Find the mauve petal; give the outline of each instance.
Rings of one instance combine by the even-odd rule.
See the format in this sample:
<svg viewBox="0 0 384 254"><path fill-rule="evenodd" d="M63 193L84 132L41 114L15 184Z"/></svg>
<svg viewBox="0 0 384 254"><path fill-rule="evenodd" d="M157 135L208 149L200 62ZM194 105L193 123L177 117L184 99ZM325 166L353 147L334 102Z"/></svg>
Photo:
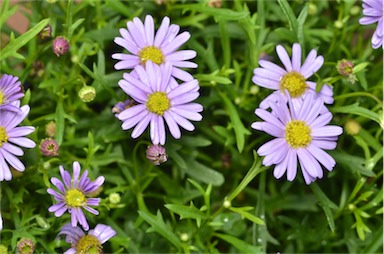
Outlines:
<svg viewBox="0 0 384 254"><path fill-rule="evenodd" d="M331 121L332 117L332 113L328 112L323 114L322 114L319 116L313 121L308 125L313 129L316 129L322 127L326 125Z"/></svg>
<svg viewBox="0 0 384 254"><path fill-rule="evenodd" d="M305 60L300 69L300 73L302 74L302 71L307 69L315 60L317 56L317 51L314 49L312 49L307 56Z"/></svg>
<svg viewBox="0 0 384 254"><path fill-rule="evenodd" d="M164 145L166 140L166 137L165 126L163 117L159 117L158 127L159 143L162 145Z"/></svg>
<svg viewBox="0 0 384 254"><path fill-rule="evenodd" d="M379 21L380 19L380 17L377 17L368 16L364 17L360 19L359 18L359 23L362 25L367 25L375 23Z"/></svg>
<svg viewBox="0 0 384 254"><path fill-rule="evenodd" d="M302 173L306 184L308 185L315 181L317 179L309 175L307 170L306 170L304 165L301 164L301 161L300 163L302 168Z"/></svg>
<svg viewBox="0 0 384 254"><path fill-rule="evenodd" d="M283 46L279 45L276 46L276 51L281 61L285 67L288 72L292 71L291 59L290 59L288 54L286 50L285 50Z"/></svg>
<svg viewBox="0 0 384 254"><path fill-rule="evenodd" d="M258 108L258 109L255 110L255 114L261 118L263 120L270 123L283 130L285 129L285 126L273 115L269 112L263 109Z"/></svg>
<svg viewBox="0 0 384 254"><path fill-rule="evenodd" d="M174 66L172 68L172 76L180 80L185 82L190 81L194 79L192 75L189 73L185 71Z"/></svg>
<svg viewBox="0 0 384 254"><path fill-rule="evenodd" d="M202 112L203 110L203 106L201 104L195 103L189 103L187 104L179 105L176 107L175 105L175 108L184 110L192 112Z"/></svg>
<svg viewBox="0 0 384 254"><path fill-rule="evenodd" d="M175 106L170 109L170 111L175 113L187 119L195 121L201 121L202 119L202 115L196 112L185 110L184 110L178 107L180 106Z"/></svg>
<svg viewBox="0 0 384 254"><path fill-rule="evenodd" d="M154 41L154 46L158 47L162 44L165 37L168 31L169 25L170 24L170 20L168 17L164 17L160 26L156 33Z"/></svg>
<svg viewBox="0 0 384 254"><path fill-rule="evenodd" d="M193 101L198 98L200 94L197 92L190 92L178 96L172 99L171 100L171 104L174 106L180 105L182 104L189 103Z"/></svg>
<svg viewBox="0 0 384 254"><path fill-rule="evenodd" d="M281 148L276 151L273 156L273 161L272 159L273 164L277 164L282 162L285 158L287 154L290 149L289 145L285 142L283 142Z"/></svg>
<svg viewBox="0 0 384 254"><path fill-rule="evenodd" d="M53 196L56 201L60 202L64 202L64 198L65 199L64 195L61 194L56 192L54 189L50 188L48 188L47 191L47 193Z"/></svg>
<svg viewBox="0 0 384 254"><path fill-rule="evenodd" d="M0 154L0 181L7 180L5 181L10 181L12 179L12 175L10 171L9 167L5 161L4 157Z"/></svg>
<svg viewBox="0 0 384 254"><path fill-rule="evenodd" d="M321 140L313 140L312 139L311 144L319 148L326 150L334 150L336 148L337 144L335 141Z"/></svg>
<svg viewBox="0 0 384 254"><path fill-rule="evenodd" d="M151 113L147 115L146 115L136 126L132 132L131 136L132 138L136 138L138 137L144 132L148 125L151 119L151 115L153 113Z"/></svg>
<svg viewBox="0 0 384 254"><path fill-rule="evenodd" d="M88 206L84 206L83 208L91 213L95 215L98 215L99 213L97 210L92 208Z"/></svg>
<svg viewBox="0 0 384 254"><path fill-rule="evenodd" d="M63 168L64 167L60 165L59 168L60 173L65 186L68 187L72 187L71 177L68 171L67 171Z"/></svg>
<svg viewBox="0 0 384 254"><path fill-rule="evenodd" d="M36 143L30 139L28 138L20 137L16 137L18 138L9 138L8 141L14 144L27 148L34 148L36 145Z"/></svg>
<svg viewBox="0 0 384 254"><path fill-rule="evenodd" d="M25 136L31 134L33 131L34 133L35 128L31 126L24 126L20 127L17 127L12 129L8 131L7 132L8 136L12 138L17 137Z"/></svg>
<svg viewBox="0 0 384 254"><path fill-rule="evenodd" d="M24 153L22 149L7 142L8 143L3 143L1 148L7 150L8 152L17 156L22 156Z"/></svg>
<svg viewBox="0 0 384 254"><path fill-rule="evenodd" d="M262 87L274 90L278 90L280 87L280 83L278 81L271 79L264 78L259 76L253 76L252 79L253 83L254 83L259 86Z"/></svg>
<svg viewBox="0 0 384 254"><path fill-rule="evenodd" d="M297 172L297 155L296 150L292 149L289 149L287 155L288 160L287 171L287 179L288 181L292 181L295 179Z"/></svg>
<svg viewBox="0 0 384 254"><path fill-rule="evenodd" d="M7 151L3 149L0 149L0 152L4 158L12 167L21 172L23 172L25 169L25 167L23 163L15 156Z"/></svg>
<svg viewBox="0 0 384 254"><path fill-rule="evenodd" d="M81 168L79 162L75 161L74 163L73 161L73 185L76 189L78 186L78 184L80 173Z"/></svg>
<svg viewBox="0 0 384 254"><path fill-rule="evenodd" d="M182 117L177 114L170 112L171 115L172 113L172 118L174 119L176 123L185 129L185 130L192 131L195 129L194 125L189 121L186 119Z"/></svg>
<svg viewBox="0 0 384 254"><path fill-rule="evenodd" d="M172 65L168 62L164 63L166 64L162 64L160 68L161 70L162 75L161 76L161 81L159 89L159 91L165 92L167 90L167 86L168 88L170 82L172 69Z"/></svg>
<svg viewBox="0 0 384 254"><path fill-rule="evenodd" d="M171 41L173 42L166 45L165 44L163 48L162 46L162 51L163 51L165 55L167 55L175 51L176 50L187 41L188 41L191 36L189 32L183 32L173 39L175 40Z"/></svg>
<svg viewBox="0 0 384 254"><path fill-rule="evenodd" d="M300 44L296 43L294 43L292 49L292 69L297 72L300 72L301 61L302 51L301 53L301 48Z"/></svg>
<svg viewBox="0 0 384 254"><path fill-rule="evenodd" d="M116 235L116 231L115 231L109 226L103 224L98 224L93 230L88 233L93 235L103 244L108 240L111 238Z"/></svg>
<svg viewBox="0 0 384 254"><path fill-rule="evenodd" d="M274 80L278 82L280 82L281 79L283 75L281 75L278 73L274 71L264 68L255 68L253 72L256 77L257 75L257 77L269 80Z"/></svg>
<svg viewBox="0 0 384 254"><path fill-rule="evenodd" d="M182 68L196 68L199 66L196 63L188 61L175 61L177 62L172 62L172 66Z"/></svg>
<svg viewBox="0 0 384 254"><path fill-rule="evenodd" d="M51 179L51 183L62 193L64 194L66 192L65 187L62 181L61 181L57 178L56 177L52 177Z"/></svg>
<svg viewBox="0 0 384 254"><path fill-rule="evenodd" d="M309 66L302 67L301 69L301 73L306 79L310 77L321 68L324 62L324 58L322 56L318 56Z"/></svg>
<svg viewBox="0 0 384 254"><path fill-rule="evenodd" d="M88 231L89 230L89 226L86 219L84 214L81 208L75 208L76 214L78 220L80 225L82 226L85 231Z"/></svg>
<svg viewBox="0 0 384 254"><path fill-rule="evenodd" d="M48 210L50 212L54 212L58 211L58 210L63 208L64 206L65 208L65 203L61 202L56 204L55 204L49 207ZM63 214L60 215L56 217L59 217Z"/></svg>
<svg viewBox="0 0 384 254"><path fill-rule="evenodd" d="M145 21L144 26L146 38L147 44L151 46L153 45L154 37L154 21L151 15L147 15L145 18Z"/></svg>
<svg viewBox="0 0 384 254"><path fill-rule="evenodd" d="M64 254L76 254L77 252L76 248L73 247L69 249L64 252Z"/></svg>
<svg viewBox="0 0 384 254"><path fill-rule="evenodd" d="M337 126L323 126L325 127L317 128L312 130L312 137L321 137L336 136L341 135L343 131L341 127Z"/></svg>
<svg viewBox="0 0 384 254"><path fill-rule="evenodd" d="M311 177L316 178L318 175L318 173L315 167L312 163L309 153L304 149L299 149L301 148L297 149L297 153L300 163L302 166L302 170L306 170L307 172Z"/></svg>
<svg viewBox="0 0 384 254"><path fill-rule="evenodd" d="M285 139L283 138L274 138L276 139L272 139L272 140L265 143L257 150L258 155L263 156L265 156L269 154L274 152L282 147L284 143L286 143Z"/></svg>
<svg viewBox="0 0 384 254"><path fill-rule="evenodd" d="M270 135L271 135L275 137L283 137L285 135L285 131L282 129L274 125L267 122L262 122L261 127L262 125L262 130Z"/></svg>
<svg viewBox="0 0 384 254"><path fill-rule="evenodd" d="M167 97L172 100L174 98L183 95L188 95L188 93L194 90L198 85L198 81L194 79L195 80L190 81L178 86L167 94Z"/></svg>
<svg viewBox="0 0 384 254"><path fill-rule="evenodd" d="M114 67L117 70L131 69L138 65L139 63L140 65L140 61L138 60L124 60L122 61L121 61L115 64Z"/></svg>
<svg viewBox="0 0 384 254"><path fill-rule="evenodd" d="M144 47L148 46L145 39L144 34L144 27L142 21L138 18L136 17L132 19L134 20L127 23L128 30L132 37L132 38L140 48L141 49Z"/></svg>
<svg viewBox="0 0 384 254"><path fill-rule="evenodd" d="M97 177L95 181L91 183L91 185L86 187L85 190L85 191L89 193L90 192L92 192L99 188L104 182L105 180L106 179L102 176L98 176L100 177Z"/></svg>
<svg viewBox="0 0 384 254"><path fill-rule="evenodd" d="M276 179L280 179L283 176L287 169L289 157L287 156L285 156L284 160L280 163L276 165L273 171L273 174Z"/></svg>
<svg viewBox="0 0 384 254"><path fill-rule="evenodd" d="M12 129L18 125L25 119L28 114L30 110L30 107L27 105L25 105L20 108L20 112L16 113L10 113L14 116L13 117L7 118L7 122L5 122L4 127L5 127L7 131L11 129Z"/></svg>
<svg viewBox="0 0 384 254"><path fill-rule="evenodd" d="M317 160L329 171L333 171L332 170L336 164L335 160L327 153L312 144L310 144L307 148L307 149L316 159Z"/></svg>
<svg viewBox="0 0 384 254"><path fill-rule="evenodd" d="M87 205L92 206L98 206L100 202L100 198L88 198L87 201Z"/></svg>
<svg viewBox="0 0 384 254"><path fill-rule="evenodd" d="M144 110L138 114L137 115L130 118L124 121L122 125L122 129L125 130L129 129L136 125L138 123L144 118L148 116L150 113L146 110Z"/></svg>
<svg viewBox="0 0 384 254"><path fill-rule="evenodd" d="M266 69L276 73L281 76L283 76L288 72L282 68L274 63L273 63L269 61L264 60L260 60L259 63L260 66Z"/></svg>
<svg viewBox="0 0 384 254"><path fill-rule="evenodd" d="M147 94L141 89L131 83L126 81L127 80L120 80L118 83L118 84L126 94L130 96L136 101L140 103L143 103L147 101Z"/></svg>
<svg viewBox="0 0 384 254"><path fill-rule="evenodd" d="M324 104L324 102L320 99L316 99L312 105L311 105L309 113L303 118L302 119L308 124L312 123L319 115L320 112Z"/></svg>
<svg viewBox="0 0 384 254"><path fill-rule="evenodd" d="M172 117L172 116L169 112L165 111L163 116L166 121L167 124L172 136L176 139L178 139L182 136L181 135L180 129L178 125Z"/></svg>
<svg viewBox="0 0 384 254"><path fill-rule="evenodd" d="M176 62L181 61L188 60L193 58L196 57L196 51L192 50L181 50L167 55L165 58L166 61Z"/></svg>
<svg viewBox="0 0 384 254"><path fill-rule="evenodd" d="M65 206L62 207L57 209L54 213L54 214L56 217L60 217L67 211L67 207Z"/></svg>
<svg viewBox="0 0 384 254"><path fill-rule="evenodd" d="M134 118L132 117L136 116L141 113L141 112L146 110L146 108L145 104L140 104L128 108L124 110L118 115L118 119L123 120L129 119L130 118Z"/></svg>
<svg viewBox="0 0 384 254"><path fill-rule="evenodd" d="M121 28L123 29L119 29L119 31L123 38L116 37L114 40L115 43L123 47L129 51L131 53L135 55L138 55L139 53L139 49L140 49L139 45L136 44L131 35L127 29Z"/></svg>
<svg viewBox="0 0 384 254"><path fill-rule="evenodd" d="M152 143L152 144L157 145L159 144L158 126L158 115L154 114L153 113L151 118L150 125L150 135Z"/></svg>

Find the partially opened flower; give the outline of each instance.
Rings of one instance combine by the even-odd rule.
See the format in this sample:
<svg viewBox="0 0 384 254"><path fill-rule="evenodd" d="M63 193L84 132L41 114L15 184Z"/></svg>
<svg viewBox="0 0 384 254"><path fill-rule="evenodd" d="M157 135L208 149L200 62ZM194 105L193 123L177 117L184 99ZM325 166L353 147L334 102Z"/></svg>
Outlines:
<svg viewBox="0 0 384 254"><path fill-rule="evenodd" d="M322 108L323 102L320 98L316 98L311 94L307 94L301 107L297 109L294 108L290 99L288 99L289 107L283 98L277 102L269 101L272 113L260 108L255 110L256 115L260 117L265 122L253 122L252 128L266 132L276 138L261 146L256 152L261 156L266 156L263 160L263 165L267 166L276 165L273 174L278 179L282 177L287 171L287 179L292 182L296 176L298 160L306 183L309 184L317 179L323 178L322 164L327 170L331 171L336 164L334 159L322 150L333 150L336 146L338 137L342 132L342 128L338 126L326 125L332 120L332 114L328 112L320 114Z"/></svg>
<svg viewBox="0 0 384 254"><path fill-rule="evenodd" d="M116 231L109 226L102 224L97 224L95 228L91 230L86 234L78 227L74 227L68 223L63 227L59 233L59 235L65 235L66 242L71 243L71 248L64 252L64 254L87 253L103 253L102 248L103 250L103 244L111 238L116 235Z"/></svg>
<svg viewBox="0 0 384 254"><path fill-rule="evenodd" d="M303 64L302 64L302 50L300 44L294 43L292 49L292 58L291 60L286 50L280 45L276 46L276 51L285 68L285 69L269 61L261 60L259 62L260 67L255 69L252 81L259 86L271 89L276 91L266 98L260 105L260 108L267 109L269 100L277 101L283 94L284 98L287 102L287 97L285 95L285 90L288 91L293 101L295 107L302 102L304 94L310 93L322 99L327 104L333 103L333 90L327 85L323 85L319 93L316 92L316 82L308 81L307 79L320 69L323 64L324 60L322 56L317 56L316 50L311 50Z"/></svg>
<svg viewBox="0 0 384 254"><path fill-rule="evenodd" d="M139 65L134 68L138 76L125 73L124 79L119 81L119 86L130 96L137 102L137 104L122 111L117 117L123 121L122 128L126 130L136 126L131 134L132 138L136 138L144 132L148 125L150 125L150 134L153 145L160 144L165 145L166 136L164 120L166 122L173 137L177 139L181 138L180 126L189 131L194 130L194 125L186 119L196 121L200 121L203 117L199 114L203 109L202 105L191 102L199 97L199 88L198 81L195 79L177 86L173 85L171 78L172 67L169 63L159 66L148 60L146 69Z"/></svg>
<svg viewBox="0 0 384 254"><path fill-rule="evenodd" d="M383 20L383 0L363 0L363 11L364 17L359 20L360 24L365 25L376 23L377 23L377 27L374 33L371 41L372 43L372 47L376 49L380 47L380 46L384 47L383 44L383 25L384 27Z"/></svg>
<svg viewBox="0 0 384 254"><path fill-rule="evenodd" d="M8 181L12 179L12 175L10 170L9 165L15 169L21 172L25 171L25 165L15 156L22 156L24 153L22 149L19 146L27 148L33 148L36 146L35 142L25 136L32 133L35 129L34 127L30 126L21 126L17 127L27 116L30 110L29 106L25 105L19 108L20 102L18 101L14 101L11 106L16 108L16 111L9 111L4 108L0 108L0 181L6 180Z"/></svg>
<svg viewBox="0 0 384 254"><path fill-rule="evenodd" d="M185 50L175 51L180 47L190 38L190 33L186 31L178 35L180 28L178 25L172 24L170 26L170 20L168 17L164 17L159 28L155 35L154 22L152 16L147 15L144 23L137 17L127 23L127 29L120 29L120 33L122 37L116 37L114 41L117 44L125 48L130 54L113 54L112 58L120 60L115 66L115 69L119 70L124 69L132 69L138 65L144 65L149 60L158 65L165 63L170 63L172 67L172 76L183 81L188 81L193 80L192 75L179 68L196 68L198 64L188 61L196 56L196 52L192 50Z"/></svg>
<svg viewBox="0 0 384 254"><path fill-rule="evenodd" d="M73 227L76 227L78 223L86 230L90 229L82 209L86 210L93 214L98 215L99 212L89 206L99 206L100 198L89 198L90 194L101 186L104 181L104 177L100 176L92 183L89 177L87 169L80 177L80 165L76 160L73 164L73 178L71 178L70 173L61 166L59 167L61 176L63 181L62 181L55 177L51 177L51 182L58 190L58 192L51 188L48 188L47 192L55 198L58 203L48 208L49 212L54 212L56 217L62 216L67 210L71 215L71 223Z"/></svg>
<svg viewBox="0 0 384 254"><path fill-rule="evenodd" d="M22 92L21 82L18 80L19 78L15 76L5 74L1 76L0 83L0 109L5 109L14 111L18 111L18 107L13 105L12 102L16 101L23 97L24 95L23 90Z"/></svg>

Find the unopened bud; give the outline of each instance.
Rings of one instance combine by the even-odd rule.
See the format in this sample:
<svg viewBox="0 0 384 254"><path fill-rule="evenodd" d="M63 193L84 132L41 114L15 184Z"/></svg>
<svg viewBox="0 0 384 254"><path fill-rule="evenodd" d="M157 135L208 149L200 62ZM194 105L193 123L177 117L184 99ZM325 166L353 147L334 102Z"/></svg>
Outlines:
<svg viewBox="0 0 384 254"><path fill-rule="evenodd" d="M89 102L93 101L96 96L96 91L94 87L90 86L84 86L78 91L78 95L83 102Z"/></svg>
<svg viewBox="0 0 384 254"><path fill-rule="evenodd" d="M354 16L358 14L359 14L360 10L360 7L358 6L353 6L350 10L350 14Z"/></svg>
<svg viewBox="0 0 384 254"><path fill-rule="evenodd" d="M149 145L146 151L146 155L147 159L151 161L156 166L161 164L167 161L168 157L168 156L166 153L166 149L160 145L151 145L150 147Z"/></svg>
<svg viewBox="0 0 384 254"><path fill-rule="evenodd" d="M50 157L58 156L59 154L59 146L55 139L49 138L48 138L41 141L40 148L41 153L45 156Z"/></svg>
<svg viewBox="0 0 384 254"><path fill-rule="evenodd" d="M120 203L121 199L121 197L119 193L111 193L109 196L109 200L111 204L116 204Z"/></svg>
<svg viewBox="0 0 384 254"><path fill-rule="evenodd" d="M184 233L180 234L180 240L184 242L185 242L189 240L189 235L187 233Z"/></svg>
<svg viewBox="0 0 384 254"><path fill-rule="evenodd" d="M0 254L8 254L8 248L4 245L0 244Z"/></svg>
<svg viewBox="0 0 384 254"><path fill-rule="evenodd" d="M51 38L52 29L50 25L48 25L44 27L43 30L42 29L38 35L38 37L42 40L46 40L50 38Z"/></svg>
<svg viewBox="0 0 384 254"><path fill-rule="evenodd" d="M35 245L31 239L27 238L21 238L17 243L17 249L20 254L33 254L35 246Z"/></svg>
<svg viewBox="0 0 384 254"><path fill-rule="evenodd" d="M347 134L352 135L357 135L359 132L361 128L361 126L356 120L352 119L348 119L345 124L344 127L347 133Z"/></svg>
<svg viewBox="0 0 384 254"><path fill-rule="evenodd" d="M64 37L63 36L59 36L54 39L52 45L52 49L53 51L58 57L67 53L69 49L69 44L68 40Z"/></svg>
<svg viewBox="0 0 384 254"><path fill-rule="evenodd" d="M223 207L227 209L231 207L231 201L229 200L225 200L223 203Z"/></svg>
<svg viewBox="0 0 384 254"><path fill-rule="evenodd" d="M308 14L311 16L313 16L317 14L318 10L317 5L314 3L309 3L308 8Z"/></svg>
<svg viewBox="0 0 384 254"><path fill-rule="evenodd" d="M341 59L343 60L338 61L336 67L339 73L340 74L344 76L349 77L347 76L353 73L354 64L352 62L345 59Z"/></svg>
<svg viewBox="0 0 384 254"><path fill-rule="evenodd" d="M56 123L52 121L48 123L45 127L45 131L47 135L47 136L51 137L55 136L56 132Z"/></svg>
<svg viewBox="0 0 384 254"><path fill-rule="evenodd" d="M342 28L344 24L343 25L343 21L339 20L336 20L334 23L334 27L338 29L341 29Z"/></svg>
<svg viewBox="0 0 384 254"><path fill-rule="evenodd" d="M221 8L222 4L222 0L209 0L208 5L209 7L220 8Z"/></svg>

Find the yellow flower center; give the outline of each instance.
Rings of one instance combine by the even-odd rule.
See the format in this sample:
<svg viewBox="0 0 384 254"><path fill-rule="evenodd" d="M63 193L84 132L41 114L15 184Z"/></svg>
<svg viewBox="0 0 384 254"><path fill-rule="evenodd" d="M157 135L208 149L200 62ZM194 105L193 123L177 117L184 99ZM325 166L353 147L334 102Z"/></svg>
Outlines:
<svg viewBox="0 0 384 254"><path fill-rule="evenodd" d="M311 129L304 121L298 120L291 120L286 126L285 134L285 138L287 142L291 147L295 149L298 148L303 148L307 147L310 143L312 139L311 134Z"/></svg>
<svg viewBox="0 0 384 254"><path fill-rule="evenodd" d="M164 61L164 56L162 52L159 48L152 46L147 46L149 47L144 47L139 53L139 57L142 64L145 64L147 60L150 60L158 65L162 64Z"/></svg>
<svg viewBox="0 0 384 254"><path fill-rule="evenodd" d="M103 253L102 250L102 245L98 239L95 236L91 235L85 235L79 239L77 244L76 247L76 253L79 254L98 254Z"/></svg>
<svg viewBox="0 0 384 254"><path fill-rule="evenodd" d="M72 190L68 190L65 197L66 201L67 204L72 207L79 207L84 206L86 202L86 198L83 193L76 189L70 189Z"/></svg>
<svg viewBox="0 0 384 254"><path fill-rule="evenodd" d="M283 76L280 82L280 88L283 92L285 89L289 91L290 95L295 98L300 96L306 91L307 87L306 81L304 77L299 73L292 71L294 72L289 72Z"/></svg>
<svg viewBox="0 0 384 254"><path fill-rule="evenodd" d="M5 129L3 126L0 126L0 146L1 148L4 142L5 144L8 140L8 138L9 138Z"/></svg>
<svg viewBox="0 0 384 254"><path fill-rule="evenodd" d="M165 111L167 111L170 107L170 101L167 97L165 92L155 92L155 93L148 95L148 100L146 104L147 110L158 115L163 115Z"/></svg>
<svg viewBox="0 0 384 254"><path fill-rule="evenodd" d="M1 106L4 102L4 96L3 92L0 91L0 104Z"/></svg>

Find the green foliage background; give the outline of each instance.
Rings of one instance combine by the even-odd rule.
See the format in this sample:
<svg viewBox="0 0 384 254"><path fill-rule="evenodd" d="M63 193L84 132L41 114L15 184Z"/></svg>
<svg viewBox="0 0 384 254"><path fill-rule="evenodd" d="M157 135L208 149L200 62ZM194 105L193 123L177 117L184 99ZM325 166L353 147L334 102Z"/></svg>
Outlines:
<svg viewBox="0 0 384 254"><path fill-rule="evenodd" d="M53 158L43 157L38 148L26 150L22 159L28 169L8 182L1 182L1 212L5 227L0 233L1 243L15 253L16 243L22 236L35 240L37 253L63 252L70 246L57 236L60 228L71 219L68 214L58 218L47 210L53 201L46 191L51 176L58 176L59 164L71 171L72 161L79 161L83 169L89 169L91 179L103 174L106 181L99 195L102 199L99 216L86 215L92 229L98 223L109 224L118 234L104 245L104 253L144 253L173 252L198 253L333 252L368 253L381 252L383 235L382 207L383 121L382 115L383 69L382 48L373 51L370 40L376 25L361 26L358 21L362 16L361 1L239 1L223 1L221 8L208 7L208 1L169 1L159 6L153 1L107 1L86 0L76 3L69 1L30 1L11 7L8 0L2 2L0 20L2 42L0 54L0 72L19 76L27 92L22 104L30 104L31 112L25 125L35 125L36 131L30 136L38 145L45 136L45 125L52 120L57 124L56 140L60 143L60 156ZM121 131L120 122L110 111L114 104L128 98L117 85L124 71L114 71L111 54L123 51L112 41L133 17L143 17L150 13L158 26L164 16L169 16L172 23L191 33L191 38L184 47L198 51L194 61L200 66L195 70L190 70L201 86L199 102L204 106L203 121L195 123L196 129L192 134L185 131L179 141L168 136L166 147L170 160L156 168L145 157L145 148L150 144L148 132L136 140L130 139L130 131ZM332 172L325 172L324 178L307 187L299 174L293 182L274 179L271 168L263 167L255 151L270 138L267 134L252 130L249 125L258 119L252 112L271 91L254 86L251 78L260 58L266 56L278 63L274 47L279 43L289 50L295 41L301 44L305 55L314 47L325 59L325 64L311 80L333 85L335 102L330 108L334 115L332 123L341 126L352 119L361 125L358 135L350 135L344 130L336 150L329 152L338 163ZM70 41L70 52L59 58L51 52L51 40L42 41L36 36L47 23L52 26L53 36L65 35ZM31 23L26 34L16 34L5 22L22 4L32 11L25 14ZM358 81L353 84L337 72L336 63L345 57L356 65L354 71ZM85 84L94 87L97 93L95 100L87 104L81 101L76 92ZM41 74L35 75L33 64L39 60L46 65ZM112 204L108 197L112 192L121 194L120 204Z"/></svg>

